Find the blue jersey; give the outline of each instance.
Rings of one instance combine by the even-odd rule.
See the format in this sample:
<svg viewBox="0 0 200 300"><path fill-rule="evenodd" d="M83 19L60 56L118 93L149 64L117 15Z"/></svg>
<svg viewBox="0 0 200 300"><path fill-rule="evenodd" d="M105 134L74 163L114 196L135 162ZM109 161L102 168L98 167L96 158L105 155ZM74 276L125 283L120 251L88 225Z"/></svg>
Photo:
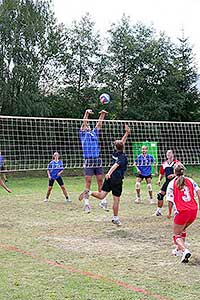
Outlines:
<svg viewBox="0 0 200 300"><path fill-rule="evenodd" d="M80 131L80 138L82 146L83 154L83 156L85 159L90 158L98 158L100 155L100 151L98 139L99 137L99 131L96 127L91 131L86 131L88 130Z"/></svg>
<svg viewBox="0 0 200 300"><path fill-rule="evenodd" d="M155 161L153 156L149 154L146 154L145 156L142 154L141 154L136 158L135 163L140 171L142 176L147 176L151 175L152 167L152 165Z"/></svg>
<svg viewBox="0 0 200 300"><path fill-rule="evenodd" d="M0 169L3 165L4 159L4 156L0 155Z"/></svg>
<svg viewBox="0 0 200 300"><path fill-rule="evenodd" d="M62 170L64 170L63 163L61 160L58 160L57 162L54 160L52 160L48 165L48 170L50 171L50 175L52 179L57 179L61 176L58 176L58 173Z"/></svg>
<svg viewBox="0 0 200 300"><path fill-rule="evenodd" d="M126 154L122 152L114 152L112 155L112 165L116 164L115 163L119 164L119 166L113 172L111 176L112 179L115 180L122 180L124 178L124 174L127 168L128 162Z"/></svg>

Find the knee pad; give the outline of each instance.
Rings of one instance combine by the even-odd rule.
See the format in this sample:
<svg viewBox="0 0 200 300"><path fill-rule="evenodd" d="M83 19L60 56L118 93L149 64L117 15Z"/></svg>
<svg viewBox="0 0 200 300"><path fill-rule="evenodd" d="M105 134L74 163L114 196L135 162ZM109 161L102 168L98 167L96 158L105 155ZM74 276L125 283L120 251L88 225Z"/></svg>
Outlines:
<svg viewBox="0 0 200 300"><path fill-rule="evenodd" d="M174 235L173 238L174 243L177 245L177 241L178 239L182 239L182 236L180 235Z"/></svg>
<svg viewBox="0 0 200 300"><path fill-rule="evenodd" d="M140 182L136 182L135 187L136 189L140 189Z"/></svg>
<svg viewBox="0 0 200 300"><path fill-rule="evenodd" d="M159 192L157 195L157 200L163 201L164 195Z"/></svg>
<svg viewBox="0 0 200 300"><path fill-rule="evenodd" d="M152 184L150 183L148 183L147 186L149 192L153 191L152 190Z"/></svg>

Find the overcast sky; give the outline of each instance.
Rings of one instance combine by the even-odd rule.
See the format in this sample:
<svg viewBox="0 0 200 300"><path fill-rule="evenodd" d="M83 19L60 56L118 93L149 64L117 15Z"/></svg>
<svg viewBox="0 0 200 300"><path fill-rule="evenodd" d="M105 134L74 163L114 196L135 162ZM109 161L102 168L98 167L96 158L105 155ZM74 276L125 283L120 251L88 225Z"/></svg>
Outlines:
<svg viewBox="0 0 200 300"><path fill-rule="evenodd" d="M174 42L176 38L182 36L182 29L184 27L185 37L189 37L190 43L193 47L193 50L196 55L196 61L200 71L200 0L97 0L53 0L55 13L58 21L69 25L72 20L78 20L87 12L89 12L98 29L103 33L108 29L109 29L111 24L121 19L123 13L131 17L132 24L140 21L147 25L153 24L154 28L158 31L165 31L167 35L171 37Z"/></svg>

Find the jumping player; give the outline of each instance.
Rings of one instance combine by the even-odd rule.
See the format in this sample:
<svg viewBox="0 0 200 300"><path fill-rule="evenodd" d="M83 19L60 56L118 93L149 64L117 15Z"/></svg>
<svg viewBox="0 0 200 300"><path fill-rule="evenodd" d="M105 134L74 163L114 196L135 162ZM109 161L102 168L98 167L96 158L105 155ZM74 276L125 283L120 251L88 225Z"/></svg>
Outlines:
<svg viewBox="0 0 200 300"><path fill-rule="evenodd" d="M195 193L198 197L199 203L200 205L200 189L196 183L190 178L184 176L185 167L180 163L175 166L175 177L168 185L166 198L168 202L168 207L169 209L168 218L171 218L172 208L174 209L173 239L176 246L176 249L173 250L173 254L177 256L182 256L180 262L187 263L189 258L191 254L190 250L186 248L185 242L186 236L186 228L193 223L197 216L198 208L197 203L195 199Z"/></svg>
<svg viewBox="0 0 200 300"><path fill-rule="evenodd" d="M119 210L119 206L120 198L122 192L122 188L124 176L125 170L126 172L128 162L125 153L123 152L125 143L128 136L130 132L130 128L126 125L125 126L125 133L121 140L117 140L114 142L114 146L115 150L112 156L112 165L111 167L105 176L104 182L101 191L96 191L94 192L87 190L80 194L79 199L81 200L84 198L88 198L88 200L90 195L91 195L96 198L100 199L104 199L110 191L112 191L113 197L113 213L112 222L120 227L121 223L118 214Z"/></svg>
<svg viewBox="0 0 200 300"><path fill-rule="evenodd" d="M62 178L61 175L62 174L64 169L63 164L63 163L60 159L59 160L60 156L58 152L56 152L53 154L52 161L48 164L47 171L47 172L49 180L48 188L45 200L44 201L44 202L48 202L49 201L49 197L51 193L51 191L55 181L56 180L59 185L60 186L65 197L67 202L71 202L70 198L69 197Z"/></svg>
<svg viewBox="0 0 200 300"><path fill-rule="evenodd" d="M95 174L98 187L98 190L100 193L103 182L103 177L102 160L100 155L99 138L99 133L102 127L102 123L107 113L104 109L100 113L99 119L97 123L95 128L92 130L89 125L88 121L89 115L93 113L91 109L87 109L85 112L82 125L80 129L80 137L83 153L84 162L83 167L84 165L85 186L85 190L90 190L91 185L92 181L92 178ZM90 213L91 209L90 203L88 198L84 198L84 209L86 213ZM107 210L107 202L106 198L100 202L100 207Z"/></svg>
<svg viewBox="0 0 200 300"><path fill-rule="evenodd" d="M156 171L157 165L153 156L147 153L147 149L149 149L145 146L142 146L141 150L142 152L136 159L134 164L137 170L137 177L135 186L136 190L136 198L135 203L141 203L140 189L140 185L143 179L146 181L150 199L149 198L150 204L154 204L152 189L152 164L154 164Z"/></svg>
<svg viewBox="0 0 200 300"><path fill-rule="evenodd" d="M181 161L174 159L174 154L172 150L168 150L166 153L166 156L167 160L162 163L160 170L159 178L157 184L160 186L162 178L165 176L165 181L157 195L158 205L157 209L155 213L156 216L161 216L162 214L163 200L166 193L167 187L169 183L175 176L174 171L174 167Z"/></svg>

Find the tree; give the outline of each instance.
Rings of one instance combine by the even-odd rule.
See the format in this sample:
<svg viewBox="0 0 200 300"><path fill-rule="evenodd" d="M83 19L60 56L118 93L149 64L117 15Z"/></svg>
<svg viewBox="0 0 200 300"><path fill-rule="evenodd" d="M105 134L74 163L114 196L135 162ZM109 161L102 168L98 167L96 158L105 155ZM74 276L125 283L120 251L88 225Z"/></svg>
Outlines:
<svg viewBox="0 0 200 300"><path fill-rule="evenodd" d="M55 20L51 10L49 1L41 0L36 1L30 0L3 0L0 6L0 16L1 64L0 62L1 72L0 86L1 110L1 114L22 115L45 115L49 113L48 106L45 104L44 97L41 92L40 85L47 75L47 71L50 67L53 58L56 52L56 44L55 40L56 30Z"/></svg>
<svg viewBox="0 0 200 300"><path fill-rule="evenodd" d="M65 37L66 41L62 56L63 70L63 85L62 94L65 94L66 100L66 104L68 108L66 112L69 117L70 110L74 116L82 115L82 111L86 109L89 106L93 105L93 97L97 92L96 78L101 58L101 52L100 54L101 45L99 33L95 32L94 25L89 14L85 14L79 22L73 21L70 29L66 30L66 34Z"/></svg>

